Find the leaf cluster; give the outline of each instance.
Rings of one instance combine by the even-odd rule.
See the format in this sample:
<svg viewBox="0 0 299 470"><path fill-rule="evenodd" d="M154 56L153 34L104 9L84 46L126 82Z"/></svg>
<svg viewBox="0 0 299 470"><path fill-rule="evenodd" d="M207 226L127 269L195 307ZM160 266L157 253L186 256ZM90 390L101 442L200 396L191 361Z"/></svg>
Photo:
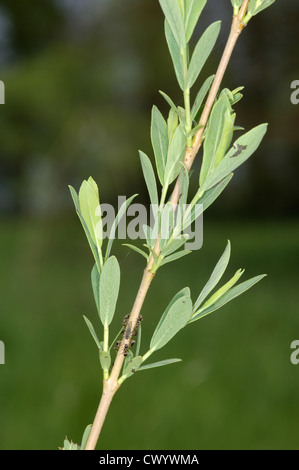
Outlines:
<svg viewBox="0 0 299 470"><path fill-rule="evenodd" d="M261 124L235 138L235 133L244 130L236 124L235 105L241 100L243 87L234 90L224 89L220 90L212 108L207 125L203 132L203 157L198 177L198 187L193 195L189 195L189 179L195 175L188 172L184 164L185 153L192 145L194 137L200 128L199 121L207 95L214 80L214 75L206 78L191 102L191 92L215 45L220 31L221 23L217 21L208 27L191 52L190 41L199 18L206 4L206 0L158 0L165 15L165 35L179 87L183 93L184 107L176 105L166 93L161 93L170 107L166 118L156 106L152 108L150 131L154 163L143 151L139 151L140 161L152 208L156 210L154 227L144 225L143 229L146 242L142 248L134 245L127 245L145 258L147 263L152 260L150 268L154 274L160 267L191 253L183 247L188 238L185 231L219 196L231 180L236 170L254 154L266 133L267 124ZM117 338L110 343L109 336L109 327L116 311L121 279L120 266L115 256L111 255L112 243L120 220L136 195L125 201L115 219L104 251L102 236L103 231L98 188L93 179L82 182L78 195L74 188L70 188L76 211L84 230L95 261L91 276L91 280L97 312L103 327L103 340L99 339L98 335L90 320L84 317L86 323L99 351L100 362L104 372L104 378L108 379L111 362L110 350ZM151 339L147 352L141 355L141 327L139 328L135 353L131 348L127 351L119 384L138 371L170 364L181 360L176 358L149 364L144 364L152 354L163 347L181 330L188 325L217 310L246 291L265 276L260 275L240 283L239 281L245 270L239 269L233 277L216 289L225 273L231 255L231 246L230 241L207 282L193 303L189 287L182 288L172 299L164 311ZM250 0L247 15L253 16L272 4L271 0ZM180 198L175 207L170 201L172 185L178 178L180 183ZM243 1L232 0L235 15ZM159 250L154 249L159 241Z"/></svg>

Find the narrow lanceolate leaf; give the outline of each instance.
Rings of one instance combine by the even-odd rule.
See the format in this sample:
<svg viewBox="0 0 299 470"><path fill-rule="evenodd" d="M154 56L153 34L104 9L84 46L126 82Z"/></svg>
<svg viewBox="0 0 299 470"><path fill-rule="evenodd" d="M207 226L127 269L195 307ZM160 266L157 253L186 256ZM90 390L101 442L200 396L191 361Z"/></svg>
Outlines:
<svg viewBox="0 0 299 470"><path fill-rule="evenodd" d="M184 133L183 126L179 125L176 130L168 150L164 176L164 183L169 186L179 174L182 168L182 163L184 158L186 146L186 137Z"/></svg>
<svg viewBox="0 0 299 470"><path fill-rule="evenodd" d="M100 272L101 268L99 254L97 246L94 242L86 223L81 213L80 205L79 200L78 194L72 186L69 186L69 187L76 211L85 233L90 247L99 270Z"/></svg>
<svg viewBox="0 0 299 470"><path fill-rule="evenodd" d="M203 158L200 175L200 185L202 185L207 177L215 168L224 156L231 142L232 135L235 116L232 113L230 102L226 94L222 94L218 101L214 105L211 114L204 144Z"/></svg>
<svg viewBox="0 0 299 470"><path fill-rule="evenodd" d="M166 18L167 22L168 22L174 37L180 49L183 50L186 46L185 30L184 25L182 13L179 4L177 0L159 0L162 9Z"/></svg>
<svg viewBox="0 0 299 470"><path fill-rule="evenodd" d="M99 300L99 293L100 275L98 269L96 265L94 265L94 266L91 273L91 278L92 288L96 305L98 312L99 312L100 305Z"/></svg>
<svg viewBox="0 0 299 470"><path fill-rule="evenodd" d="M189 42L189 39L190 40L201 13L203 9L206 4L206 0L185 0L185 14L184 18L186 35L186 41Z"/></svg>
<svg viewBox="0 0 299 470"><path fill-rule="evenodd" d="M139 356L141 344L142 333L142 329L141 324L138 329L136 344L136 348L135 353L136 356Z"/></svg>
<svg viewBox="0 0 299 470"><path fill-rule="evenodd" d="M176 106L173 101L167 94L160 90L159 91L159 92L164 98L169 105L172 111L173 110L175 112L180 119L181 122L182 120L185 124L185 117L181 109L182 108L176 107ZM172 139L169 139L169 143L171 140Z"/></svg>
<svg viewBox="0 0 299 470"><path fill-rule="evenodd" d="M183 89L184 91L184 75L183 68L180 51L179 47L177 43L169 25L168 21L166 19L165 24L165 36L172 60L174 68L178 83L182 91Z"/></svg>
<svg viewBox="0 0 299 470"><path fill-rule="evenodd" d="M92 178L90 178L86 181L83 181L79 191L79 197L80 211L89 231L91 237L94 243L100 248L102 244L102 237L101 216L98 187Z"/></svg>
<svg viewBox="0 0 299 470"><path fill-rule="evenodd" d="M256 127L238 139L216 168L206 179L200 191L204 191L212 187L232 172L247 160L256 150L259 146L267 130L267 124L263 124Z"/></svg>
<svg viewBox="0 0 299 470"><path fill-rule="evenodd" d="M116 231L119 224L127 209L133 200L137 195L138 194L135 194L125 201L121 206L115 219L111 228L107 245L105 256L105 261L109 258L115 237Z"/></svg>
<svg viewBox="0 0 299 470"><path fill-rule="evenodd" d="M182 361L182 359L174 358L173 359L169 359L160 361L153 363L149 363L151 364L144 365L138 368L138 371L140 371L154 368L161 367Z"/></svg>
<svg viewBox="0 0 299 470"><path fill-rule="evenodd" d="M139 248L133 245L129 244L123 244L123 246L126 246L136 252L141 255L147 260L148 260L148 256L146 252L145 252Z"/></svg>
<svg viewBox="0 0 299 470"><path fill-rule="evenodd" d="M212 273L207 283L201 292L199 296L194 305L193 310L195 311L199 308L202 303L210 293L216 286L222 277L228 265L230 257L231 251L231 245L229 240L227 245L222 255Z"/></svg>
<svg viewBox="0 0 299 470"><path fill-rule="evenodd" d="M191 110L191 119L194 120L198 114L199 110L202 105L206 95L210 88L216 75L212 75L206 79L204 83L200 89L195 99L193 106Z"/></svg>
<svg viewBox="0 0 299 470"><path fill-rule="evenodd" d="M150 199L151 204L154 205L158 205L158 196L156 180L153 168L150 160L147 156L146 154L141 151L139 151L140 158L144 177L147 187Z"/></svg>
<svg viewBox="0 0 299 470"><path fill-rule="evenodd" d="M209 314L223 306L227 303L240 295L249 289L255 284L265 277L267 275L259 275L235 286L231 289L217 301L212 305L204 309L201 309L194 314L191 319L190 323L199 319Z"/></svg>
<svg viewBox="0 0 299 470"><path fill-rule="evenodd" d="M102 348L100 340L99 340L94 328L92 324L89 319L85 316L83 314L83 317L92 336L99 350L103 349Z"/></svg>
<svg viewBox="0 0 299 470"><path fill-rule="evenodd" d="M150 345L150 349L153 351L157 350L161 348L165 345L187 324L191 317L192 311L192 302L189 295L181 297L173 303L173 301L171 302L165 311L152 337Z"/></svg>
<svg viewBox="0 0 299 470"><path fill-rule="evenodd" d="M128 378L133 375L136 371L138 371L140 366L142 363L142 356L136 356L126 363L123 370L123 375L127 377L125 378Z"/></svg>
<svg viewBox="0 0 299 470"><path fill-rule="evenodd" d="M82 439L80 450L84 450L90 433L92 427L91 423L90 425L88 425L85 429Z"/></svg>
<svg viewBox="0 0 299 470"><path fill-rule="evenodd" d="M168 148L168 133L167 124L161 113L155 105L152 110L151 131L151 139L155 157L157 172L162 186L164 182L164 174L166 163Z"/></svg>
<svg viewBox="0 0 299 470"><path fill-rule="evenodd" d="M231 279L224 285L213 294L204 304L201 308L201 310L204 310L213 305L229 291L238 281L243 274L245 270L243 269L239 269Z"/></svg>
<svg viewBox="0 0 299 470"><path fill-rule="evenodd" d="M160 235L161 240L160 247L163 252L163 248L170 238L173 230L174 222L174 213L172 204L169 201L164 207L161 213L161 219L160 223L161 229L160 228L161 237Z"/></svg>
<svg viewBox="0 0 299 470"><path fill-rule="evenodd" d="M167 94L160 90L159 92L164 98L169 105L171 109L172 110L176 113L178 117L180 117L181 120L184 120L184 116L181 111L180 111L178 107L177 108L173 101ZM171 141L171 139L168 140Z"/></svg>
<svg viewBox="0 0 299 470"><path fill-rule="evenodd" d="M248 9L248 13L252 16L256 15L273 4L276 1L274 0L250 0Z"/></svg>
<svg viewBox="0 0 299 470"><path fill-rule="evenodd" d="M178 216L183 214L184 208L187 203L189 187L189 181L190 175L187 170L184 164L182 167L180 174L180 193L178 205L177 210L177 218Z"/></svg>
<svg viewBox="0 0 299 470"><path fill-rule="evenodd" d="M188 239L188 235L186 234L182 235L181 235L175 238L171 238L163 248L162 252L163 256L167 256L170 255L182 247Z"/></svg>
<svg viewBox="0 0 299 470"><path fill-rule="evenodd" d="M120 281L120 270L118 262L116 258L112 255L104 264L100 280L100 318L104 326L108 326L111 322L113 318L115 311L119 291Z"/></svg>
<svg viewBox="0 0 299 470"><path fill-rule="evenodd" d="M160 266L162 266L173 261L175 261L191 253L191 251L189 250L181 250L183 251L179 251L169 256L165 257L163 261L161 262Z"/></svg>
<svg viewBox="0 0 299 470"><path fill-rule="evenodd" d="M221 25L220 21L213 23L208 27L199 40L196 46L191 59L186 79L185 87L190 89L193 85L198 77L212 50L215 44L219 34Z"/></svg>
<svg viewBox="0 0 299 470"><path fill-rule="evenodd" d="M168 136L169 142L171 142L177 128L179 124L179 121L177 113L172 107L169 112L168 121L167 119Z"/></svg>

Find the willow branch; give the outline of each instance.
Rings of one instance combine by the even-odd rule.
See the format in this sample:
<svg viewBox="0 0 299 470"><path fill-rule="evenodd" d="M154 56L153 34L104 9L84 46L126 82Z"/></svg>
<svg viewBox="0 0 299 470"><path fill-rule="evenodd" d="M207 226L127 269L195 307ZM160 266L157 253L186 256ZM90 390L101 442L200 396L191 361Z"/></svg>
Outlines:
<svg viewBox="0 0 299 470"><path fill-rule="evenodd" d="M233 19L230 34L220 62L202 114L199 123L202 127L198 131L194 137L192 143L192 147L187 147L185 155L184 164L188 172L189 172L202 143L204 131L210 114L233 51L237 41L245 25L242 21L247 11L249 0L244 0L239 12ZM124 334L110 376L108 380L104 380L103 393L85 449L86 450L94 450L96 445L106 416L113 397L120 385L118 381L125 357L124 354L125 346L130 344L131 339L131 334ZM152 255L144 271L136 298L127 324L130 324L131 332L135 329L143 304L152 281L154 277L152 270L154 263L154 259ZM174 206L178 203L180 191L180 178L178 178L173 192L171 198L171 202ZM160 253L160 237L158 237L154 250L158 257Z"/></svg>

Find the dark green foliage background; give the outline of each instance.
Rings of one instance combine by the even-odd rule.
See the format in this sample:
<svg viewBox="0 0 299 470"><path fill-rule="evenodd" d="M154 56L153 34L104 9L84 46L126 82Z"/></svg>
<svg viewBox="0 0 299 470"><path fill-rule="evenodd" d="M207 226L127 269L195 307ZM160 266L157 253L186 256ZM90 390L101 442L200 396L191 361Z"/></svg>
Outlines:
<svg viewBox="0 0 299 470"><path fill-rule="evenodd" d="M22 2L1 1L0 13L9 19L9 27L0 42L1 78L6 84L6 104L0 108L0 214L0 338L6 346L6 364L0 367L0 449L54 449L62 445L64 437L79 441L86 425L92 421L101 391L101 378L97 352L82 317L97 321L90 283L92 260L83 232L75 215L66 184L78 187L82 180L92 175L99 185L102 201L115 203L117 195L140 193L138 202L147 201L137 150L142 149L151 156L149 133L150 111L153 102L166 112L166 107L156 90L162 89L180 104L181 96L175 81L163 35L163 18L157 3L150 0L98 1L99 13L89 15L87 9L74 13L77 2L69 9L58 7L59 2L28 0L25 7ZM298 9L297 0L278 1L248 26L234 55L224 85L231 88L245 84L245 97L237 106L237 123L248 129L262 122L269 122L269 131L259 151L235 176L230 186L204 217L204 248L158 272L144 307L143 346L144 352L161 314L174 293L190 285L194 301L224 249L228 238L232 244L232 256L227 279L239 268L247 268L243 279L265 272L269 275L252 290L207 318L191 325L154 356L156 360L181 356L183 362L159 369L141 372L127 382L116 396L105 424L99 447L105 449L297 449L299 440L298 409L299 367L290 363L291 341L299 339L298 244L298 124L299 108L290 103L290 83L297 79ZM123 316L129 312L144 268L142 259L117 242L116 249L122 272L121 293L112 333L117 332ZM230 1L209 0L195 37L213 20L223 19L222 35L202 78L213 73L224 45L230 22Z"/></svg>

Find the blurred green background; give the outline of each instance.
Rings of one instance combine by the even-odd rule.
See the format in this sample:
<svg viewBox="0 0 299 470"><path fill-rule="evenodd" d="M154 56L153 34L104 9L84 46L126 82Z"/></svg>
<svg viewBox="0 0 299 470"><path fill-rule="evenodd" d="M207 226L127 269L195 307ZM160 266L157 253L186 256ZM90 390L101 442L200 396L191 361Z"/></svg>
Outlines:
<svg viewBox="0 0 299 470"><path fill-rule="evenodd" d="M67 184L78 188L82 180L92 175L99 185L102 201L115 204L118 195L140 194L138 202L147 202L137 151L141 149L151 155L149 132L151 106L156 103L166 114L167 107L158 92L161 88L179 104L183 101L176 84L163 33L163 18L157 0L42 0L12 1L0 0L0 78L6 85L6 102L0 112L0 254L0 338L6 345L6 364L0 367L0 449L54 449L62 445L65 435L76 442L80 441L83 430L93 419L101 391L101 381L97 352L82 318L85 314L98 326L90 284L91 256L82 230L74 212ZM181 356L183 362L159 369L141 372L126 382L114 399L98 446L103 449L296 449L299 445L298 395L299 367L290 363L291 341L299 339L298 240L299 106L291 105L291 81L299 79L298 60L298 0L281 0L253 20L242 35L223 85L231 89L245 85L245 96L237 106L237 124L248 129L262 122L269 122L268 134L255 156L240 169L221 197L204 216L204 244L202 250L160 271L151 288L143 310L143 352L147 346L160 315L175 292L188 285L195 300L230 238L232 245L232 257L228 275L245 266L247 277L266 272L269 276L252 290L209 317L189 326L171 343L155 355L155 360ZM118 312L112 330L116 334L124 314L129 312L144 268L142 260L117 242L114 249L121 263L122 281ZM202 75L203 79L215 71L230 27L231 5L229 0L209 0L194 35L196 40L211 21L223 19L220 39Z"/></svg>

